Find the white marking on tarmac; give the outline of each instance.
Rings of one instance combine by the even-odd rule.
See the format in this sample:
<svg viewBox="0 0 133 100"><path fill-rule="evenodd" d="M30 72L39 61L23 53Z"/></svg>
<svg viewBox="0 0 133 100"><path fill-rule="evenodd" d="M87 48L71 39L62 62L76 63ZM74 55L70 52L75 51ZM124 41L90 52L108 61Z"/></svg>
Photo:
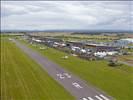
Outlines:
<svg viewBox="0 0 133 100"><path fill-rule="evenodd" d="M110 100L108 98L101 94L100 96L104 99L106 100Z"/></svg>
<svg viewBox="0 0 133 100"><path fill-rule="evenodd" d="M62 76L62 74L57 74L57 75L60 79L64 79L65 77Z"/></svg>
<svg viewBox="0 0 133 100"><path fill-rule="evenodd" d="M96 95L95 97L99 100L104 100L102 98Z"/></svg>
<svg viewBox="0 0 133 100"><path fill-rule="evenodd" d="M70 76L68 73L63 73L67 78L71 78L71 74Z"/></svg>
<svg viewBox="0 0 133 100"><path fill-rule="evenodd" d="M77 89L84 88L77 83L75 82L71 84L73 85L77 88L79 88Z"/></svg>
<svg viewBox="0 0 133 100"><path fill-rule="evenodd" d="M86 98L82 98L82 100L89 100Z"/></svg>
<svg viewBox="0 0 133 100"><path fill-rule="evenodd" d="M95 100L90 97L87 98L90 100Z"/></svg>

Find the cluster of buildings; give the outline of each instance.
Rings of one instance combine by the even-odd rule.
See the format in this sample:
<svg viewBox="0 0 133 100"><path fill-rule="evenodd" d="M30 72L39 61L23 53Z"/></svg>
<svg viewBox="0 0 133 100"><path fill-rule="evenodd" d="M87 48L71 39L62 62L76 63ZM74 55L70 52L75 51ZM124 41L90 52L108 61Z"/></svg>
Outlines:
<svg viewBox="0 0 133 100"><path fill-rule="evenodd" d="M102 59L108 56L113 56L121 54L121 50L124 46L125 48L129 45L127 44L133 44L133 39L129 38L131 39L121 39L116 41L110 42L103 42L87 41L82 41L78 42L74 41L64 41L60 39L49 37L30 36L24 36L24 38L29 40L29 42L33 44L34 43L38 43L46 45L49 47L51 47L64 51L68 53L70 53L75 56L77 56L91 60L89 59L99 59L103 58ZM132 47L131 45L130 47Z"/></svg>
<svg viewBox="0 0 133 100"><path fill-rule="evenodd" d="M37 37L31 36L26 39L28 39L30 43L38 43L46 45L49 47L52 47L66 52L70 53L75 56L77 56L88 59L95 59L104 58L104 57L117 55L119 54L121 49L121 45L120 45L122 42L118 45L119 41L116 42L116 41L109 43L111 44L107 43L103 43L89 42L84 42L68 41L64 41L60 39L49 37L42 37L44 38L40 37L36 36ZM125 42L124 43L125 45Z"/></svg>
<svg viewBox="0 0 133 100"><path fill-rule="evenodd" d="M122 48L133 48L132 46L128 46L128 44L133 44L133 38L124 38L126 39L122 39L114 41L111 43L110 44L110 45L115 46Z"/></svg>

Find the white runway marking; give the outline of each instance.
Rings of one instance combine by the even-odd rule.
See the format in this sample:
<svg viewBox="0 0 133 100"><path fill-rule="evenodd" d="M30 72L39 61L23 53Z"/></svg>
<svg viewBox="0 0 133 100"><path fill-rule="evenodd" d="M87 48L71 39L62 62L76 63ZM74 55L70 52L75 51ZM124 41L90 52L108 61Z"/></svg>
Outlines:
<svg viewBox="0 0 133 100"><path fill-rule="evenodd" d="M96 95L95 97L99 100L104 100L102 98Z"/></svg>
<svg viewBox="0 0 133 100"><path fill-rule="evenodd" d="M71 74L70 76L68 73L63 73L67 78L71 78Z"/></svg>
<svg viewBox="0 0 133 100"><path fill-rule="evenodd" d="M82 100L89 100L86 98L82 98Z"/></svg>
<svg viewBox="0 0 133 100"><path fill-rule="evenodd" d="M57 76L61 79L67 78L71 78L71 75L67 74L69 73L65 73L61 74L63 73L58 73Z"/></svg>
<svg viewBox="0 0 133 100"><path fill-rule="evenodd" d="M77 88L79 88L77 89L84 88L77 83L75 82L71 84L73 85Z"/></svg>
<svg viewBox="0 0 133 100"><path fill-rule="evenodd" d="M65 77L61 74L57 74L57 75L60 79L64 79Z"/></svg>
<svg viewBox="0 0 133 100"><path fill-rule="evenodd" d="M90 97L87 98L90 100L95 100Z"/></svg>
<svg viewBox="0 0 133 100"><path fill-rule="evenodd" d="M99 96L97 95L93 98L92 97L82 98L82 100L96 100L94 98L97 98L99 100L111 100L109 99L103 95L101 93Z"/></svg>
<svg viewBox="0 0 133 100"><path fill-rule="evenodd" d="M101 94L100 96L104 99L106 100L110 100L108 98Z"/></svg>

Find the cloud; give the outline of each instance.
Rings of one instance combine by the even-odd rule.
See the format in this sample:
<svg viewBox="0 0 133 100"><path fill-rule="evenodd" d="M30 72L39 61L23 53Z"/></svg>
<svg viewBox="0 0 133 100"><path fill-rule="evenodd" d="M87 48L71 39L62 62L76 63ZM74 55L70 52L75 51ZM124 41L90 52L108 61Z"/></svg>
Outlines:
<svg viewBox="0 0 133 100"><path fill-rule="evenodd" d="M2 1L1 12L2 25L1 28L4 29L32 29L30 30L39 29L43 30L48 29L122 29L129 30L131 25L133 24L131 22L133 14L132 8L131 8L133 4L131 1L104 1L77 1L55 1L57 2L51 1Z"/></svg>

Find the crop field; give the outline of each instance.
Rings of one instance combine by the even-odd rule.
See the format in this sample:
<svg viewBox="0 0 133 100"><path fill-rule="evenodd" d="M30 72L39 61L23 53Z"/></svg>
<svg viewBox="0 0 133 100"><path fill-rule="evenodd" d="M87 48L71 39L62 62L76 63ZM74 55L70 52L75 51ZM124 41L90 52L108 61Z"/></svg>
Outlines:
<svg viewBox="0 0 133 100"><path fill-rule="evenodd" d="M66 41L81 41L82 40L87 41L85 40L100 42L107 42L115 40L119 38L118 36L114 35L110 36L100 35L96 35L82 34L75 34L74 32L74 34L70 32L53 32L53 35L52 33L44 32L40 33L42 32L38 33L32 33L33 36L50 37L52 37L65 40Z"/></svg>
<svg viewBox="0 0 133 100"><path fill-rule="evenodd" d="M83 37L75 36L55 36L54 38L62 39L66 41L89 41L102 42L109 42L115 40L112 38L107 37L109 38L106 37L104 38L105 37L101 38L101 37L97 35L97 37L91 36L85 36L87 37L83 36L85 37L81 36Z"/></svg>
<svg viewBox="0 0 133 100"><path fill-rule="evenodd" d="M1 58L1 100L74 100L74 97L73 97L61 86L54 80L50 77L48 75L42 68L26 55L18 48L15 46L16 45L7 39L9 38L2 37L1 40L1 54L0 52Z"/></svg>
<svg viewBox="0 0 133 100"><path fill-rule="evenodd" d="M129 52L133 52L133 49L126 49L128 48L124 49L125 51Z"/></svg>
<svg viewBox="0 0 133 100"><path fill-rule="evenodd" d="M88 61L75 57L69 55L63 52L56 50L52 48L44 49L46 50L42 50L38 49L43 45L39 45L33 46L34 45L29 45L29 47L30 47L37 50L38 51L43 55L50 59L51 60L57 63L66 69L80 77L81 79L85 80L87 84L91 84L106 92L108 94L112 96L117 100L131 100L132 96L133 88L131 88L133 85L133 67L128 67L130 66L123 65L116 67L110 67L108 66L108 62L104 61ZM68 59L63 59L61 58L65 56L67 55L68 55ZM26 44L27 43L23 41L23 43L24 43Z"/></svg>

